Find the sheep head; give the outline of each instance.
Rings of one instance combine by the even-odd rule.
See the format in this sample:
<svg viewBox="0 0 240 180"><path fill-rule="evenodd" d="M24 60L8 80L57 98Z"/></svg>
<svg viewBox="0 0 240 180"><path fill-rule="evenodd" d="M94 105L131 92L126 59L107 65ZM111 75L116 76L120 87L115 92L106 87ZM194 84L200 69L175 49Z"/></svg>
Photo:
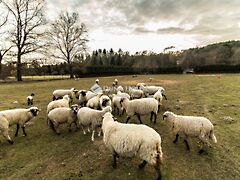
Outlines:
<svg viewBox="0 0 240 180"><path fill-rule="evenodd" d="M36 107L31 107L30 109L29 107L29 112L31 112L33 116L37 116L40 110L41 109L39 109Z"/></svg>

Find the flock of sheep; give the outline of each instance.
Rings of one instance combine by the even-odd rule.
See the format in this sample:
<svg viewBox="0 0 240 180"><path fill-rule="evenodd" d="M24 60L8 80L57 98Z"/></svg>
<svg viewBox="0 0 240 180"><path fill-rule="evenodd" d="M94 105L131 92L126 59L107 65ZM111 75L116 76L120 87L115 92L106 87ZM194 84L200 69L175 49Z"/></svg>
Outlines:
<svg viewBox="0 0 240 180"><path fill-rule="evenodd" d="M106 146L111 152L113 156L113 168L116 168L116 161L119 156L126 156L131 157L137 155L143 160L139 167L141 169L148 163L154 166L157 174L157 179L161 179L160 163L161 164L163 155L161 145L161 137L154 129L142 123L141 118L142 115L150 115L150 120L156 123L157 115L162 104L163 97L167 100L164 88L159 86L148 86L142 83L138 83L136 87L130 87L124 93L124 88L118 85L118 80L115 79L113 88L106 88L102 91L95 93L91 91L71 89L67 90L60 89L53 92L53 101L47 105L47 121L48 125L56 134L60 134L58 127L60 124L67 123L69 127L69 132L73 123L77 128L81 127L84 135L86 132L86 128L88 132L92 131L91 141L94 141L95 131L98 131L98 137L103 133L103 140ZM186 116L177 115L168 111L163 114L163 119L169 123L172 131L176 137L174 143L178 141L179 136L183 136L186 147L189 151L188 137L197 137L201 143L200 154L202 153L205 146L209 145L209 139L216 143L217 141L214 132L214 128L211 122L206 117ZM21 127L25 136L27 135L25 131L25 126L28 121L37 116L40 110L36 107L31 107L27 109L15 109L0 111L0 131L10 144L14 144L8 133L10 126L16 124L17 128L15 135L16 137L18 133L19 127ZM125 123L118 122L114 116L122 116L125 111L127 118ZM130 118L136 114L140 124L127 124ZM33 105L33 94L27 98L28 105ZM77 98L79 103L72 106L73 98ZM99 79L95 82L99 85Z"/></svg>

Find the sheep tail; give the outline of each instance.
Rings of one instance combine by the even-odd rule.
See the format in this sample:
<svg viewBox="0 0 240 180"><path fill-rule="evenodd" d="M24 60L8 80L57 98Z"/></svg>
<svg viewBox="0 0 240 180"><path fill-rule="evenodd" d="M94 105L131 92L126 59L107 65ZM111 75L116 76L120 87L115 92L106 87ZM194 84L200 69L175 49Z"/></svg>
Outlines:
<svg viewBox="0 0 240 180"><path fill-rule="evenodd" d="M56 130L52 121L48 118L47 117L47 121L50 128L55 132L56 132Z"/></svg>
<svg viewBox="0 0 240 180"><path fill-rule="evenodd" d="M217 140L214 134L213 130L210 130L210 137L209 135L210 139L212 139L214 143L217 143Z"/></svg>

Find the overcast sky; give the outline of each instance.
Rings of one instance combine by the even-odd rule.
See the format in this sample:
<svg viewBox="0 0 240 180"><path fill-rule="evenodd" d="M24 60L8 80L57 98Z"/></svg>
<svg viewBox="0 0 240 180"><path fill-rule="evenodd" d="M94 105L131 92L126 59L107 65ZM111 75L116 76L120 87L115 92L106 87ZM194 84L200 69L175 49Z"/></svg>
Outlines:
<svg viewBox="0 0 240 180"><path fill-rule="evenodd" d="M53 20L61 10L75 11L79 13L81 22L85 23L89 31L89 37L90 39L89 46L91 50L101 48L111 49L111 47L115 50L121 48L125 51L136 52L134 51L151 50L157 52L161 52L166 46L175 46L177 50L204 45L221 41L234 40L240 39L240 0L46 0L48 7L47 9L48 15Z"/></svg>

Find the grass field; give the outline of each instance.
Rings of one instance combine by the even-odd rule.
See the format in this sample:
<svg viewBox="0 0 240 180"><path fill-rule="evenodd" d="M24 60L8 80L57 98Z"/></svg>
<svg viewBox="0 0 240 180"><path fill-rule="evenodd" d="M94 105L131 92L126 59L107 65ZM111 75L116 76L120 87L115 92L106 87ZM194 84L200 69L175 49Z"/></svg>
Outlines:
<svg viewBox="0 0 240 180"><path fill-rule="evenodd" d="M240 179L240 104L240 74L224 74L220 76L210 75L145 75L134 78L131 76L119 76L100 78L100 84L110 86L115 78L119 79L119 84L124 85L134 85L138 82L144 82L149 83L149 77L153 78L151 83L161 85L166 89L167 101L163 100L163 106L159 112L156 125L151 124L148 116L142 118L144 123L152 127L161 135L164 158L162 168L163 179L207 179L211 180L218 179ZM62 80L43 82L28 82L4 84L0 84L0 110L12 108L26 107L26 98L31 92L35 93L35 105L42 109L38 117L31 121L32 122L26 129L28 136L23 138L21 130L18 137L14 138L15 144L13 145L8 144L4 138L0 135L0 179L115 179L155 179L155 169L148 164L143 171L138 170L138 165L141 161L137 158L119 158L117 170L111 168L112 157L109 151L105 147L101 138L96 136L94 144L90 140L91 134L83 135L82 131L74 131L69 133L65 125L60 127L61 135L59 136L55 135L46 125L46 106L51 100L52 96L51 94L54 89L74 87L78 89L88 89L94 82L96 78L83 78L78 81L70 80ZM170 110L178 114L207 116L215 125L215 132L218 142L201 155L198 155L198 145L195 139L189 141L191 149L189 153L186 149L182 138L177 144L173 144L174 136L171 134L170 129L162 119L162 115L166 110ZM130 119L130 123L138 123L137 117ZM122 122L126 120L126 114L117 120ZM15 126L11 128L11 137L14 137ZM227 121L228 117L233 118L232 122ZM12 103L17 100L19 103Z"/></svg>

